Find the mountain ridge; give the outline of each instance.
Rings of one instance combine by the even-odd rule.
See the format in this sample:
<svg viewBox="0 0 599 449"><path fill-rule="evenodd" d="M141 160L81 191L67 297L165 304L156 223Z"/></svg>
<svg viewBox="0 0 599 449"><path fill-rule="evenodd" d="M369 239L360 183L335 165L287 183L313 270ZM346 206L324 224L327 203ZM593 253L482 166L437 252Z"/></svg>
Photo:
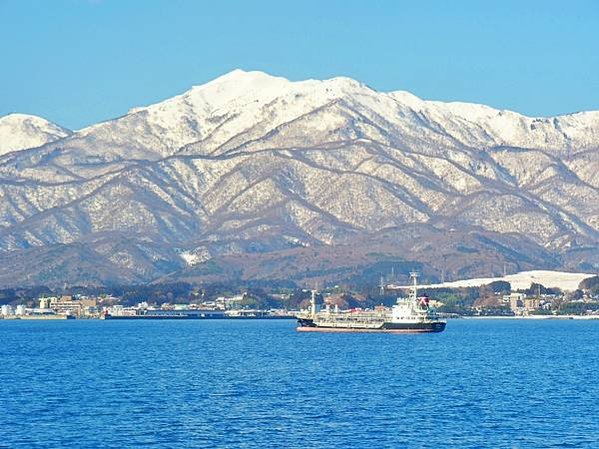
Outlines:
<svg viewBox="0 0 599 449"><path fill-rule="evenodd" d="M588 268L599 262L599 156L599 111L546 118L532 118L478 104L429 102L405 92L380 93L350 78L293 82L258 72L235 71L164 101L132 110L124 116L88 127L38 147L0 156L0 250L12 258L41 248L82 243L107 259L103 277L118 279L118 270L134 273L136 263L146 271L127 279L146 282L189 267L221 260L252 253L267 254L267 258L286 257L290 248L321 247L324 253L355 239L373 244L369 237L389 228L439 223L442 229L460 228L485 233L497 243L507 234L530 242L522 245L551 261L547 267L525 266L529 268ZM224 277L252 272L250 267L223 268ZM422 251L402 246L406 259L423 257ZM106 236L113 233L122 237L118 252ZM497 263L517 263L508 250ZM469 264L472 275L480 275L475 264ZM12 279L0 270L0 279ZM431 272L444 269L438 263Z"/></svg>

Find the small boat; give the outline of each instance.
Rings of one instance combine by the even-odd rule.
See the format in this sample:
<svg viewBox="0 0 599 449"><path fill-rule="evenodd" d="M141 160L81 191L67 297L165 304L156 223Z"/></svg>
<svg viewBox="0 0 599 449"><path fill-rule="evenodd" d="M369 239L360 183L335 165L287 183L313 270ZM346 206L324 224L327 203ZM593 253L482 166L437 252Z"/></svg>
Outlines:
<svg viewBox="0 0 599 449"><path fill-rule="evenodd" d="M310 309L297 315L297 330L303 332L361 332L394 333L435 333L442 332L446 326L446 321L440 319L434 309L429 303L428 297L424 296L419 298L417 294L417 273L411 271L410 275L413 282L410 293L409 298L398 298L397 302L393 307L370 311L331 311L329 307L323 311L318 311L316 303L316 291L312 291Z"/></svg>

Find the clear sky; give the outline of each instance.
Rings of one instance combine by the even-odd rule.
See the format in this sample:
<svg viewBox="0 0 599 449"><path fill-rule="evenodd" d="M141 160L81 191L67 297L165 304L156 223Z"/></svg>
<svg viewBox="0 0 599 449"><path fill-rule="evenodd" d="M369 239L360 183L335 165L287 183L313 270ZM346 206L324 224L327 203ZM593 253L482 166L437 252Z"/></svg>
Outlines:
<svg viewBox="0 0 599 449"><path fill-rule="evenodd" d="M73 129L125 114L129 108L157 102L237 68L259 70L294 80L350 76L382 91L407 90L425 99L469 101L514 110L529 115L552 115L599 108L599 0L511 0L491 1L443 0L385 1L367 0L213 1L149 0L0 0L0 116L14 111L39 115Z"/></svg>

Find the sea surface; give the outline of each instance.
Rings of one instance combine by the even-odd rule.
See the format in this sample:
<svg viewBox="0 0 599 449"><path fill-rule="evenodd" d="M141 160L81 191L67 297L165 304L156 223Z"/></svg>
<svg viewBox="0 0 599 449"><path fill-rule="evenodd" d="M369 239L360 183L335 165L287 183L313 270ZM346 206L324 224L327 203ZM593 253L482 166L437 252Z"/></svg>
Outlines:
<svg viewBox="0 0 599 449"><path fill-rule="evenodd" d="M599 321L463 320L450 320L445 333L425 335L298 333L292 320L209 321L0 321L0 448L360 448L442 447L539 448L599 448Z"/></svg>

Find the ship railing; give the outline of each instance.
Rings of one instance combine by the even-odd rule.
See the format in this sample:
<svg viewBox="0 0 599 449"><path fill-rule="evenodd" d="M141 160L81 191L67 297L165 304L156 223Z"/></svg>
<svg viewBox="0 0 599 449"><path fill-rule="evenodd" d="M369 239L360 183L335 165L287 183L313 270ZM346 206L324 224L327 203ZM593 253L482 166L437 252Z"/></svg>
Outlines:
<svg viewBox="0 0 599 449"><path fill-rule="evenodd" d="M318 320L324 322L344 322L353 323L357 322L368 323L380 323L385 321L387 317L382 315L374 316L362 316L355 314L348 316L330 316L322 315L318 316Z"/></svg>
<svg viewBox="0 0 599 449"><path fill-rule="evenodd" d="M328 321L320 321L317 323L321 326L326 326L342 328L355 328L357 323L361 329L362 328L379 329L383 324L383 322L367 322L359 321L361 322L341 321Z"/></svg>

